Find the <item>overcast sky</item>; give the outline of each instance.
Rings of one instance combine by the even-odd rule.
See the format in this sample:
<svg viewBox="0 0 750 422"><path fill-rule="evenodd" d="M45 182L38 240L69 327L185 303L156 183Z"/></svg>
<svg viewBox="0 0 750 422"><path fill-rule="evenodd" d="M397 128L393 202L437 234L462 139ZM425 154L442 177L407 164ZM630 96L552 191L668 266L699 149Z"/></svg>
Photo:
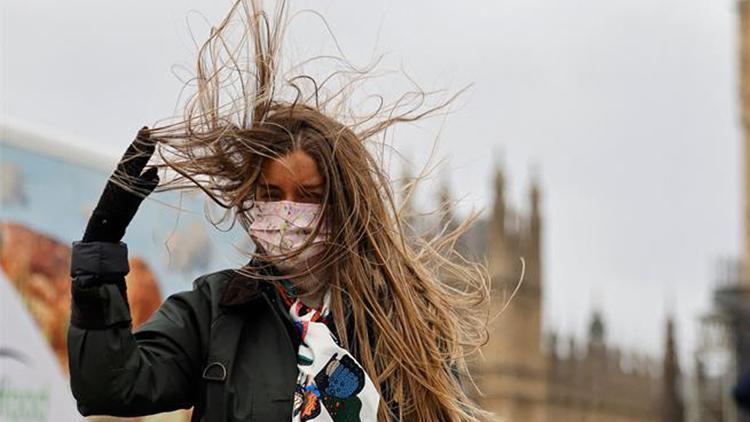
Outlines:
<svg viewBox="0 0 750 422"><path fill-rule="evenodd" d="M492 170L500 156L511 184L511 200L524 207L532 168L542 182L545 225L545 327L583 337L592 308L604 310L610 343L661 354L664 316L675 314L682 365L691 367L698 315L709 307L717 258L738 253L740 242L740 138L736 95L735 6L731 0L473 0L293 1L295 7L313 7L326 17L345 53L354 61L364 63L376 52L389 54L387 63L401 65L426 88L457 89L475 83L443 125L437 155L447 159L452 192L463 199L464 208L488 206L492 198ZM195 51L185 22L190 10L198 11L213 23L223 16L231 2L210 0L112 1L1 0L0 109L3 118L74 136L82 145L119 156L139 127L173 113L181 83L170 71L175 63L191 66ZM322 26L308 15L287 40L299 49L325 41ZM418 163L428 155L433 137L427 130L421 140L396 141ZM195 11L190 18L199 41L207 35Z"/></svg>

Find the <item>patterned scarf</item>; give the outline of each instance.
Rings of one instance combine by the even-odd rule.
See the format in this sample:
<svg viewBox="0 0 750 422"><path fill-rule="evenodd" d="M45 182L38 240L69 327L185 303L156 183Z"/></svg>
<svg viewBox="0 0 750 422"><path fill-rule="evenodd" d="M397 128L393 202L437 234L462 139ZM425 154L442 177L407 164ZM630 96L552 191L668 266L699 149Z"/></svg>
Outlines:
<svg viewBox="0 0 750 422"><path fill-rule="evenodd" d="M293 286L289 280L283 280L277 286L293 320L301 341L299 347L297 356L298 376L293 407L293 422L313 421L317 422L342 421L376 421L380 397L371 380L358 362L346 349L342 348L334 333L330 328L330 290L326 292L321 306L317 308L309 308L297 297Z"/></svg>

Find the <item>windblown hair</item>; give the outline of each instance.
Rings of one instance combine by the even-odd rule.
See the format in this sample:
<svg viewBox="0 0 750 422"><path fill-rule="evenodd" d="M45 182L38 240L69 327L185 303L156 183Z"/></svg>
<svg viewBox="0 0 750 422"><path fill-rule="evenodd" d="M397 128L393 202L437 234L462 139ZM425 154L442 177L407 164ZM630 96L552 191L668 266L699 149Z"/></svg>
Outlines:
<svg viewBox="0 0 750 422"><path fill-rule="evenodd" d="M420 90L410 91L389 104L379 96L377 109L358 114L351 106L353 89L370 77L370 69L359 69L327 55L324 59L341 66L321 80L304 73L291 76L280 72L279 58L284 31L289 20L286 1L281 0L271 16L257 0L237 0L221 23L212 32L199 51L195 79L198 91L186 102L184 115L176 122L152 127L150 136L158 141L159 166L172 169L173 179L163 181L156 190L201 189L247 231L262 164L300 148L314 158L326 183L323 215L330 230L325 252L315 264L331 275L315 288L332 290L331 309L341 343L358 358L382 396L378 419L385 422L396 416L401 421L487 421L492 415L474 404L465 382L471 380L466 358L487 342L489 309L489 279L485 265L467 260L456 249L457 240L479 216L474 212L456 226L427 236L416 236L406 229L406 208L399 205L383 162L387 131L393 126L440 114L456 96L426 106L433 94ZM354 338L347 338L346 314L354 321ZM251 267L242 269L251 277L262 278ZM400 415L387 414L393 404L397 404ZM319 232L319 224L310 239Z"/></svg>

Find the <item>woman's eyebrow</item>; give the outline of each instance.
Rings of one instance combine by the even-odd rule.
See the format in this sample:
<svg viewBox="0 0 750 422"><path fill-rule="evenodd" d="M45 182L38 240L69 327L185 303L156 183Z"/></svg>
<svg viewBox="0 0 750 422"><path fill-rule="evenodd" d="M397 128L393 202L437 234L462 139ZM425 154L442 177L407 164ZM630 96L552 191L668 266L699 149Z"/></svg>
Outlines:
<svg viewBox="0 0 750 422"><path fill-rule="evenodd" d="M305 190L312 190L320 188L321 188L325 185L322 183L313 183L311 184L301 184L300 187Z"/></svg>

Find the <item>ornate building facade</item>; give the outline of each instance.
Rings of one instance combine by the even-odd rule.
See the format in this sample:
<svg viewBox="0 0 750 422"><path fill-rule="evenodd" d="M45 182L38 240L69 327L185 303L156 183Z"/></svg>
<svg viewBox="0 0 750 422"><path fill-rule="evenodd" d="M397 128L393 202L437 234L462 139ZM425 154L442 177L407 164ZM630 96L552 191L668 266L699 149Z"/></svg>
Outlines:
<svg viewBox="0 0 750 422"><path fill-rule="evenodd" d="M580 347L572 338L561 345L555 334L544 334L542 327L544 285L542 253L543 229L540 186L534 182L528 192L528 214L524 215L508 205L505 198L505 177L499 169L495 177L495 196L492 214L488 221L480 221L466 237L465 247L476 256L486 256L493 286L493 315L500 314L491 324L489 341L483 350L483 358L473 362L472 372L482 394L475 397L484 407L497 413L502 420L528 422L563 421L683 421L681 397L679 391L679 368L675 354L672 323L667 324L666 351L663 364L642 356L622 352L606 344L606 330L602 314L594 311L590 322L588 339ZM525 258L525 272L522 284L518 287L523 265L519 257Z"/></svg>

